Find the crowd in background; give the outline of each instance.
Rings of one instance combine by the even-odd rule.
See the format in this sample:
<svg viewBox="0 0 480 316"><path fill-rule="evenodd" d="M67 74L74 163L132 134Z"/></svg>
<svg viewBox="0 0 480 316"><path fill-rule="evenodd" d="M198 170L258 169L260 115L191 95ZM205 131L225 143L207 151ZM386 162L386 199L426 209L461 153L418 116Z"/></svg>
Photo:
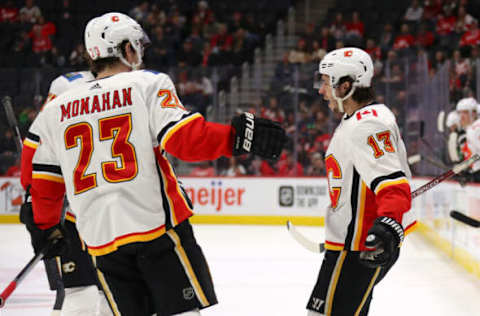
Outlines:
<svg viewBox="0 0 480 316"><path fill-rule="evenodd" d="M323 159L333 128L340 118L331 114L322 99L312 88L312 76L323 56L330 50L347 46L357 46L366 49L374 61L375 73L374 83L378 102L385 102L386 94L390 94L388 105L403 123L405 114L403 106L406 95L405 76L413 64L405 64L404 60L425 56L428 63L429 76L433 76L449 59L450 63L450 100L453 104L461 98L476 95L475 72L479 56L480 30L477 19L480 15L480 6L468 0L361 1L343 0L330 9L324 21L313 21L297 32L298 38L294 47L279 59L268 89L260 99L246 107L258 115L277 121L284 126L292 140L278 162L265 161L254 157L240 157L199 164L188 173L192 175L316 176L325 175ZM169 72L175 81L180 98L187 108L205 115L214 95L212 79L212 67L221 69L217 85L228 90L229 78L240 73L242 62L252 63L255 47L263 47L266 34L273 33L277 19L286 16L288 8L296 1L245 1L232 8L224 1L175 1L171 0L149 1L100 1L97 8L87 10L81 2L72 0L54 1L27 0L17 1L8 0L0 6L0 25L4 35L0 40L0 67L7 68L15 66L12 76L31 67L81 69L87 68L82 40L84 25L91 17L116 8L121 8L141 24L150 38L151 46L146 50L145 63L148 68ZM29 83L26 79L16 90L19 97L15 105L22 132L26 132L41 105L50 81L42 82L42 88L26 101L22 99ZM5 167L15 163L15 147L13 134L5 126L0 129L0 155L9 158L0 167L0 173L14 173ZM301 90L298 106L294 108L293 91L294 87ZM300 69L300 83L298 87L294 81L295 69ZM0 87L9 87L10 82L3 78Z"/></svg>

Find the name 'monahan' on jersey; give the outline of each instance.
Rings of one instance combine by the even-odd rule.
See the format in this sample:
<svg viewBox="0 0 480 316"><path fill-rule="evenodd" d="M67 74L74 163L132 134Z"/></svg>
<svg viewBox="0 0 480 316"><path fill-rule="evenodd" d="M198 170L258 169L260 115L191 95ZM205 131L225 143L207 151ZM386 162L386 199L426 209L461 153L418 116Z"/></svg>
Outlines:
<svg viewBox="0 0 480 316"><path fill-rule="evenodd" d="M211 160L223 156L231 156L233 139L230 126L205 121L200 114L188 112L182 105L176 94L175 88L169 77L165 74L142 70L117 74L113 76L88 82L58 96L46 105L30 128L29 137L34 138L38 146L33 159L32 190L35 221L39 227L45 229L58 223L60 213L51 209L60 210L65 190L71 207L76 215L76 225L90 252L94 255L103 255L116 250L119 246L134 242L149 241L159 237L167 230L190 217L193 213L180 187L172 167L166 157L166 151L185 161Z"/></svg>
<svg viewBox="0 0 480 316"><path fill-rule="evenodd" d="M387 216L393 218L403 225L406 232L410 231L415 223L414 215L410 209L411 203L410 180L411 176L406 157L406 150L393 114L384 104L372 104L358 110L349 117L345 116L336 129L327 150L325 160L331 204L327 210L326 219L326 239L325 248L332 250L338 250L347 249L355 251L366 250L364 243L368 232L377 216Z"/></svg>

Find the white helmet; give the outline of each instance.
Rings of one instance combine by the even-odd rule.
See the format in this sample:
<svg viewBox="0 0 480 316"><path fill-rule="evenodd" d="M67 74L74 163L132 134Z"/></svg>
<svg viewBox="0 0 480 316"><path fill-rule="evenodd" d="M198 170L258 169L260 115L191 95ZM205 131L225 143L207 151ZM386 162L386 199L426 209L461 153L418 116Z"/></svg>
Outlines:
<svg viewBox="0 0 480 316"><path fill-rule="evenodd" d="M455 125L459 126L460 124L460 118L457 112L455 111L451 111L447 116L446 123L445 123L448 128L450 128Z"/></svg>
<svg viewBox="0 0 480 316"><path fill-rule="evenodd" d="M374 71L373 63L370 55L361 49L352 47L337 49L328 53L321 61L319 65L319 72L320 74L329 76L333 96L338 103L339 109L340 112L344 112L343 105L343 101L350 97L354 92L357 87L370 87ZM345 97L341 98L336 96L335 89L338 85L341 78L347 76L353 79L352 89L350 91Z"/></svg>
<svg viewBox="0 0 480 316"><path fill-rule="evenodd" d="M464 98L458 101L456 108L457 111L476 111L477 109L477 103L474 98L470 97L468 98Z"/></svg>
<svg viewBox="0 0 480 316"><path fill-rule="evenodd" d="M118 57L124 64L133 69L137 69L142 63L144 45L151 43L140 25L135 20L124 14L115 12L111 12L95 18L91 19L88 23L85 29L85 46L88 53L92 60L111 57ZM137 54L139 60L135 63L131 64L126 60L122 54L120 45L124 40L128 40Z"/></svg>

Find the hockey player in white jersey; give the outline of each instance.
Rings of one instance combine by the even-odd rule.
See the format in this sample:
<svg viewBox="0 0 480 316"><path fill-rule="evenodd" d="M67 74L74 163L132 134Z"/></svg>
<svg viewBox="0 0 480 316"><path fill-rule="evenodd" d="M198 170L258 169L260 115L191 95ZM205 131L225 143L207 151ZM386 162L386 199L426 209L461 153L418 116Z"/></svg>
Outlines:
<svg viewBox="0 0 480 316"><path fill-rule="evenodd" d="M69 240L69 250L61 255L58 260L49 261L48 266L54 263L59 266L55 268L47 267L47 274L50 284L51 290L57 290L56 286L58 281L62 282L65 289L65 294L63 304L61 307L62 316L101 315L103 316L112 315L107 303L103 292L99 291L97 286L98 280L91 256L88 253L82 243L75 225L75 215L70 211L66 211L65 218L65 230ZM95 76L89 71L67 73L58 77L51 83L46 103L65 92L95 79ZM22 170L21 181L24 189L28 192L32 179L32 162L33 156L38 145L34 135L27 134L24 143L22 155ZM28 197L21 209L20 219L26 224L28 229L35 229L33 222L33 216L30 202ZM61 280L57 280L59 275L53 269L59 269L61 276Z"/></svg>
<svg viewBox="0 0 480 316"><path fill-rule="evenodd" d="M87 25L85 32L85 45L92 62L92 69L97 75L96 80L68 91L47 104L33 123L29 132L35 137L38 146L33 158L32 193L34 222L41 229L31 236L38 250L62 233L62 227L58 225L63 196L66 191L71 207L75 211L77 228L90 253L95 256L98 275L114 315L199 315L199 310L217 303L209 270L201 249L196 242L188 218L193 215L192 207L178 182L172 167L166 157L166 152L186 161L212 160L219 157L252 153L268 159L277 159L285 142L285 132L278 124L246 113L232 119L232 126L207 122L200 114L188 112L181 104L171 80L167 75L153 71L137 70L142 62L145 34L135 21L122 13L109 13L93 19ZM63 243L61 237L47 256L55 255Z"/></svg>
<svg viewBox="0 0 480 316"><path fill-rule="evenodd" d="M410 174L404 145L393 113L383 104L374 103L374 91L370 84L374 73L371 57L359 48L341 48L328 53L321 61L319 67L322 82L319 91L332 111L345 113L334 133L326 153L325 162L331 204L326 213L326 252L318 278L307 306L309 316L328 315L336 316L357 315L367 315L374 287L386 274L398 258L400 246L404 239L404 235L412 229L415 223L413 215L409 211L411 207Z"/></svg>
<svg viewBox="0 0 480 316"><path fill-rule="evenodd" d="M466 132L466 146L468 149L467 153L471 155L476 154L480 154L480 118L474 121L471 125L467 127ZM476 162L471 166L470 175L471 180L475 182L480 182L480 163ZM476 104L476 108L478 109L478 104Z"/></svg>

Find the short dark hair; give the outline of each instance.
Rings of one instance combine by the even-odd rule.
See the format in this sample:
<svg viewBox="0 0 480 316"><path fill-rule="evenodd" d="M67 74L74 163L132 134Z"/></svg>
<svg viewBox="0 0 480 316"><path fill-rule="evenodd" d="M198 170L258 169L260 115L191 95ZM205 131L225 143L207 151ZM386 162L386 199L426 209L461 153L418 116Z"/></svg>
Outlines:
<svg viewBox="0 0 480 316"><path fill-rule="evenodd" d="M121 62L119 57L106 57L108 58L103 58L95 60L88 58L90 71L97 74L106 69L112 67L118 63ZM119 45L121 50L122 56L126 57L126 44L130 41L126 40L125 40Z"/></svg>
<svg viewBox="0 0 480 316"><path fill-rule="evenodd" d="M370 102L374 100L376 96L374 90L372 86L368 87L357 87L352 95L352 98L355 102L360 103ZM340 85L345 82L350 82L352 85L354 80L350 77L349 76L345 76L341 78L340 77L339 84Z"/></svg>

